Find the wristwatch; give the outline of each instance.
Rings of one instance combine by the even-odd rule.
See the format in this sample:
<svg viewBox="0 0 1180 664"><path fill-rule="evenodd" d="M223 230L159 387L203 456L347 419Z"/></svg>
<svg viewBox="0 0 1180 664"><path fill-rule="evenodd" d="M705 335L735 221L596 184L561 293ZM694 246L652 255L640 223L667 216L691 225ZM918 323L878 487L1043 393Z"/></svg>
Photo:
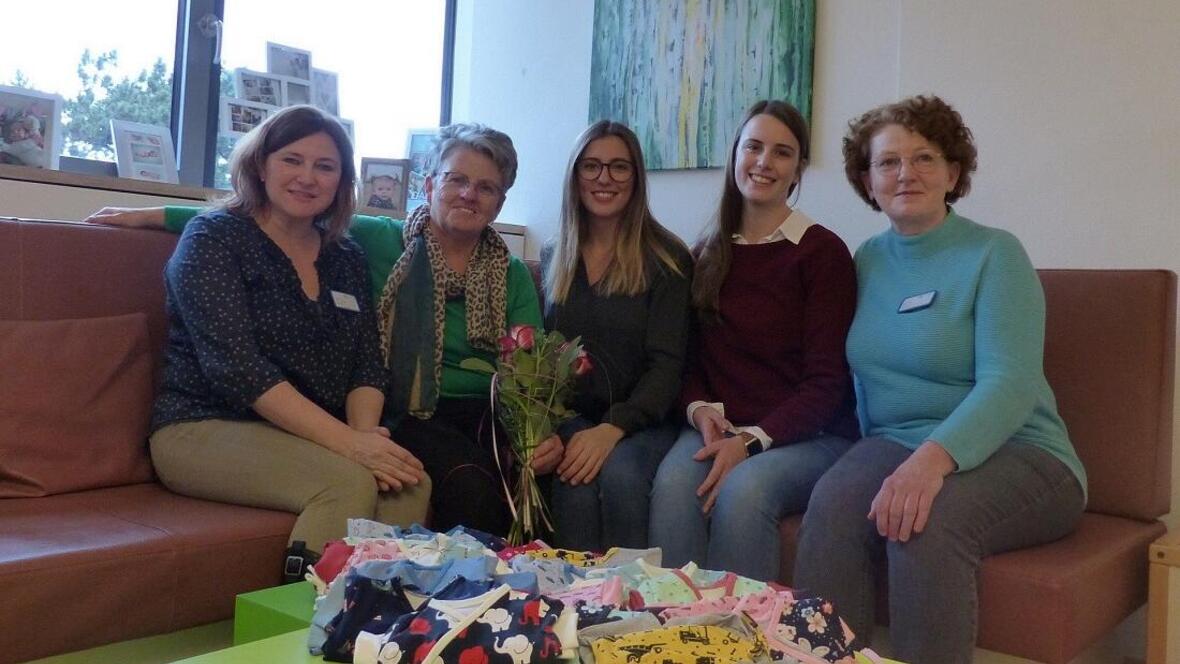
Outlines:
<svg viewBox="0 0 1180 664"><path fill-rule="evenodd" d="M763 445L761 440L757 437L750 434L750 439L744 443L747 456L747 458L751 457L763 451Z"/></svg>

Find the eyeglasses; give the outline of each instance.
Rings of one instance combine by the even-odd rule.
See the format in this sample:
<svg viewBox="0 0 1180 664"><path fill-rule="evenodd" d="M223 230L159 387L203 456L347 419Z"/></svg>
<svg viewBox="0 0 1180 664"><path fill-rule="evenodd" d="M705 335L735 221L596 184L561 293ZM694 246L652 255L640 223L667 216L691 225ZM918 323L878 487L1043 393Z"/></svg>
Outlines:
<svg viewBox="0 0 1180 664"><path fill-rule="evenodd" d="M934 171L943 157L940 153L929 151L920 151L907 158L895 155L886 156L871 162L872 168L881 175L890 177L896 175L901 169L903 162L908 163L911 169L920 174L928 174Z"/></svg>
<svg viewBox="0 0 1180 664"><path fill-rule="evenodd" d="M576 165L577 174L581 179L590 181L598 179L604 167L607 171L610 179L616 182L626 182L632 179L634 172L634 165L630 160L618 159L605 163L597 159L590 158L578 161Z"/></svg>
<svg viewBox="0 0 1180 664"><path fill-rule="evenodd" d="M468 191L473 189L479 198L487 200L496 200L504 194L501 187L486 180L478 180L473 183L467 175L453 171L446 171L439 174L442 181L442 189L451 193Z"/></svg>

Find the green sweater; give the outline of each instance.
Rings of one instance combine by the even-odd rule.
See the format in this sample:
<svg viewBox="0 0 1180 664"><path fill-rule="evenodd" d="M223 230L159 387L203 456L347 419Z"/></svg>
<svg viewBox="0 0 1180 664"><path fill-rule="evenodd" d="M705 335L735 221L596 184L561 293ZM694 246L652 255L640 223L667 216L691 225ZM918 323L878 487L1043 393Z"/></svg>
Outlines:
<svg viewBox="0 0 1180 664"><path fill-rule="evenodd" d="M495 354L472 348L468 342L466 331L466 309L464 300L447 300L445 310L443 361L440 390L440 397L477 398L489 398L490 377L485 374L461 368L458 364L465 358L478 357L495 364ZM404 251L403 222L386 217L354 215L349 231L352 238L365 250L374 302L378 301L393 266ZM514 256L509 263L507 283L507 320L509 325L523 324L542 329L542 321L536 289L528 268ZM176 233L181 232L188 220L200 212L201 207L167 206L165 210L165 228Z"/></svg>
<svg viewBox="0 0 1180 664"><path fill-rule="evenodd" d="M936 440L952 455L961 473L980 465L1009 440L1038 447L1057 457L1073 471L1085 491L1087 477L1056 408L1054 396L1043 372L1045 299L1037 274L1018 240L1008 232L977 224L952 212L937 228L916 236L903 236L891 230L865 241L855 256L859 286L856 315L847 340L847 354L853 372L862 431L867 436L884 436L915 450L924 440ZM933 292L933 301L922 309L921 305Z"/></svg>

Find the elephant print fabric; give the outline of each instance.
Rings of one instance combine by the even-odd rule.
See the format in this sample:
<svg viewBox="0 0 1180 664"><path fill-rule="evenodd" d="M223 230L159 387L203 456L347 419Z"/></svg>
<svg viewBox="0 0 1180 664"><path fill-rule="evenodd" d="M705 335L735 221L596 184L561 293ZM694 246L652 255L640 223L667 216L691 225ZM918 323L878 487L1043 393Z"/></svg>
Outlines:
<svg viewBox="0 0 1180 664"><path fill-rule="evenodd" d="M406 616L384 634L363 633L357 640L354 661L387 664L420 664L428 662L456 662L460 664L535 664L561 661L562 644L554 629L564 607L561 602L537 595L510 591L504 586L485 595L457 601L430 600L415 612Z"/></svg>

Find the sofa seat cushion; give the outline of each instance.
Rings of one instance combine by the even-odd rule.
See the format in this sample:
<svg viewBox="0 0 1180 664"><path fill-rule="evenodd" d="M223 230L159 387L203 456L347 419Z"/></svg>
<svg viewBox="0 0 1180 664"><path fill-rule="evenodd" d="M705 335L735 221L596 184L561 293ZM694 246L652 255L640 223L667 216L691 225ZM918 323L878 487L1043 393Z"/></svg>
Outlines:
<svg viewBox="0 0 1180 664"><path fill-rule="evenodd" d="M1003 553L985 558L980 572L979 595L980 617L978 647L1045 662L1067 662L1116 626L1146 601L1149 544L1167 531L1161 522L1147 522L1086 512L1075 532L1062 539L1045 545ZM802 517L796 515L783 521L780 528L783 550L780 579L789 585ZM878 615L879 620L886 623L888 615ZM832 598L839 608L839 598Z"/></svg>
<svg viewBox="0 0 1180 664"><path fill-rule="evenodd" d="M278 584L282 556L295 516L290 514L192 499L171 493L158 484L148 483L44 497L0 500L0 598L0 642L15 646L0 652L0 661L19 661L125 639L166 632L231 617L235 594ZM36 633L55 635L51 638L27 638ZM53 625L69 625L68 629L56 630Z"/></svg>
<svg viewBox="0 0 1180 664"><path fill-rule="evenodd" d="M0 409L0 498L40 496L151 481L153 474L145 445L153 391L153 360L148 339L147 318L142 312L125 315L71 320L33 321L0 321Z"/></svg>

